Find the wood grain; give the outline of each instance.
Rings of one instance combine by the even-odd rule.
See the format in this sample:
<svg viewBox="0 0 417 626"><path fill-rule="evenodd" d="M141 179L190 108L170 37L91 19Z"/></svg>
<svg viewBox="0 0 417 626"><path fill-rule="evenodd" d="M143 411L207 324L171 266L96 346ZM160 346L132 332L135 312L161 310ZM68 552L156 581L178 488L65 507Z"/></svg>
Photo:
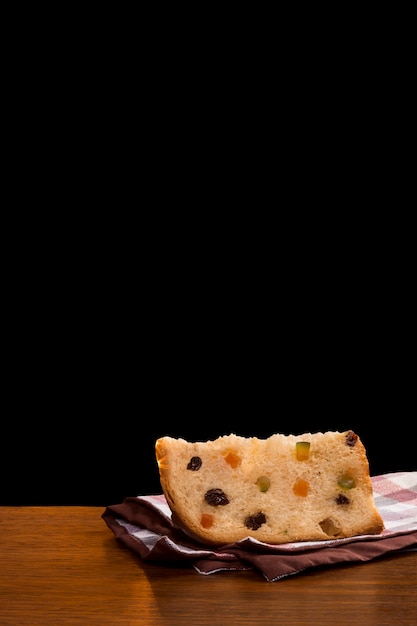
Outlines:
<svg viewBox="0 0 417 626"><path fill-rule="evenodd" d="M350 564L318 569L270 583L256 572L222 573L205 576L196 573L190 566L164 565L145 562L119 543L101 518L102 507L0 507L0 626L96 625L197 626L268 625L373 626L415 626L417 610L417 552L403 553L358 565Z"/></svg>

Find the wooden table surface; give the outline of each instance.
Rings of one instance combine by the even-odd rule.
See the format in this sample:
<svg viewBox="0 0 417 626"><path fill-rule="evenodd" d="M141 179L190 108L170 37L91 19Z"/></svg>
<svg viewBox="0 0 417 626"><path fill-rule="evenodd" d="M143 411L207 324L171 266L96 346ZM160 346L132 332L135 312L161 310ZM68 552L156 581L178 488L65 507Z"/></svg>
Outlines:
<svg viewBox="0 0 417 626"><path fill-rule="evenodd" d="M312 570L270 584L256 571L199 575L191 566L159 565L142 561L138 556L118 542L101 517L105 509L98 507L0 507L0 626L92 625L111 626L125 625L216 626L255 625L386 626L417 626L417 552L406 552L361 564L347 564Z"/></svg>

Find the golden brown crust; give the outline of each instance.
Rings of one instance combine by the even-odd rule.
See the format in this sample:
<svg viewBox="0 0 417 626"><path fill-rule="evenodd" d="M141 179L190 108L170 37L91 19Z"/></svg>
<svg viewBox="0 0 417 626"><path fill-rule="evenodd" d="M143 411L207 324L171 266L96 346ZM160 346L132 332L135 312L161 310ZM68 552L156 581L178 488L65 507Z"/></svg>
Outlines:
<svg viewBox="0 0 417 626"><path fill-rule="evenodd" d="M267 439L246 438L231 434L212 441L192 442L167 436L156 440L155 451L162 489L173 514L173 520L195 538L207 544L222 544L233 543L249 536L266 543L277 544L298 541L313 541L380 533L385 526L374 503L369 467L365 449L359 437L351 431L284 436L276 433Z"/></svg>

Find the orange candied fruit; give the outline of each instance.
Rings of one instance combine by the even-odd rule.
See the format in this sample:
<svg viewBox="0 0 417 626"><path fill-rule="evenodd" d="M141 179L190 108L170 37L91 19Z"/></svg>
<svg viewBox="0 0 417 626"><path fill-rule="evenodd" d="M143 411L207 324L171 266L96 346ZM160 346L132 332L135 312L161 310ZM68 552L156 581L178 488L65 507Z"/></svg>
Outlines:
<svg viewBox="0 0 417 626"><path fill-rule="evenodd" d="M210 514L206 514L204 512L201 516L200 522L202 527L206 529L210 529L214 522L214 516Z"/></svg>
<svg viewBox="0 0 417 626"><path fill-rule="evenodd" d="M237 468L241 464L241 460L240 456L233 452L227 452L229 453L225 456L225 460L233 469Z"/></svg>
<svg viewBox="0 0 417 626"><path fill-rule="evenodd" d="M299 479L294 483L293 488L293 490L294 494L298 496L305 497L308 495L309 489L309 482L304 480L305 479Z"/></svg>

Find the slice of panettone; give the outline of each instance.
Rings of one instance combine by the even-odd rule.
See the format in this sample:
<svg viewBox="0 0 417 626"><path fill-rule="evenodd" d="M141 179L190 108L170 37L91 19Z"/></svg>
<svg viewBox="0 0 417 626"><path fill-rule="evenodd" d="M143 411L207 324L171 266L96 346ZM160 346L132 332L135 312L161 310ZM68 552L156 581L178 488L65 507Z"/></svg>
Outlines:
<svg viewBox="0 0 417 626"><path fill-rule="evenodd" d="M173 520L189 534L205 544L230 544L250 536L264 543L277 544L292 542L325 540L380 533L384 528L383 520L375 505L366 450L358 435L350 430L344 432L332 431L292 435L274 434L267 438L244 437L233 434L222 436L214 440L190 442L184 439L165 436L156 440L155 449L162 489L173 514Z"/></svg>

